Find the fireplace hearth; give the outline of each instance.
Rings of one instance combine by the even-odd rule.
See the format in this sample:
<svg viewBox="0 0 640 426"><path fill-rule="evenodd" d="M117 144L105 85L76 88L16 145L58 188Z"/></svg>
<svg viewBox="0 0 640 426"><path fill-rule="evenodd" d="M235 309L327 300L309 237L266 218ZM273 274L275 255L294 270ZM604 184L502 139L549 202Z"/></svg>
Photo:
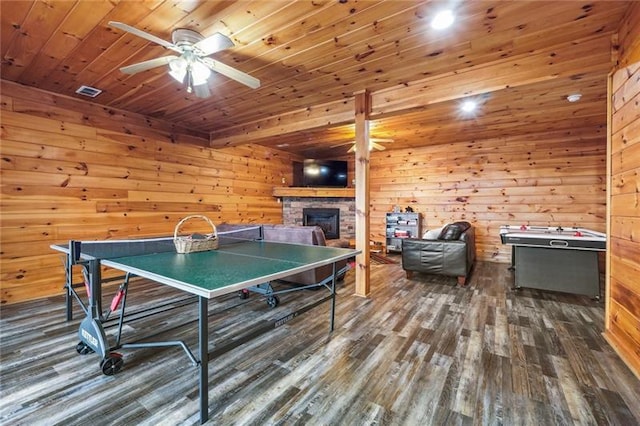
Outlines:
<svg viewBox="0 0 640 426"><path fill-rule="evenodd" d="M323 231L327 240L340 238L340 209L332 208L303 208L303 225L308 226L319 226Z"/></svg>

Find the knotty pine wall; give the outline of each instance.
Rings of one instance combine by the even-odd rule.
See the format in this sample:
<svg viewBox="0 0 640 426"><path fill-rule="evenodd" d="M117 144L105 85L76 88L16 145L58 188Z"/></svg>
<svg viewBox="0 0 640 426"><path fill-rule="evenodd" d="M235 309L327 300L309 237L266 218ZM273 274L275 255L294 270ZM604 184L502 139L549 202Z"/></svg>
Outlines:
<svg viewBox="0 0 640 426"><path fill-rule="evenodd" d="M64 275L60 257L49 248L52 243L66 243L70 239L98 239L136 237L172 234L176 223L188 214L206 214L214 223L229 222L282 223L282 206L272 195L272 188L292 179L292 158L287 154L257 146L249 146L216 150L206 147L208 142L183 129L168 128L160 122L126 113L105 109L92 104L43 92L2 81L1 199L0 242L1 303L11 303L62 293ZM195 229L202 224L194 222Z"/></svg>
<svg viewBox="0 0 640 426"><path fill-rule="evenodd" d="M610 227L608 261L609 267L605 337L640 379L640 61L616 71L611 82L611 139L610 143L611 161L611 177L609 197Z"/></svg>
<svg viewBox="0 0 640 426"><path fill-rule="evenodd" d="M436 228L453 221L467 220L476 227L478 260L498 262L511 262L511 247L500 244L499 225L579 226L605 233L606 197L606 129L597 127L497 139L455 143L404 150L372 152L370 164L371 186L371 230L375 238L384 239L384 226L385 214L398 204L403 209L409 206L423 215L423 230Z"/></svg>

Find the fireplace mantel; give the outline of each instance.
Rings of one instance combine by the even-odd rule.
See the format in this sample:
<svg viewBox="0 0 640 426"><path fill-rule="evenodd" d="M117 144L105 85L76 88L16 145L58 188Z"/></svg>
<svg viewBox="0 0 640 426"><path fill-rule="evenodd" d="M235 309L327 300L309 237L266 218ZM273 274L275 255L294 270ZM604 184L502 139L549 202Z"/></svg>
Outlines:
<svg viewBox="0 0 640 426"><path fill-rule="evenodd" d="M273 187L273 197L307 197L330 198L355 198L355 188L346 188L306 187Z"/></svg>

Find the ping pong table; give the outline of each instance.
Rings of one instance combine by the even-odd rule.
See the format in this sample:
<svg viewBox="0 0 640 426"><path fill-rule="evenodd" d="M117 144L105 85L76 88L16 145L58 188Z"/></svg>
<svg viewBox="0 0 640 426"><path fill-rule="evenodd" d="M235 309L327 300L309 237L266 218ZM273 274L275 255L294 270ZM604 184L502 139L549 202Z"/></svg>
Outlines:
<svg viewBox="0 0 640 426"><path fill-rule="evenodd" d="M87 287L88 305L83 307L85 314L78 331L80 342L76 348L78 353L85 354L95 352L102 357L100 365L104 374L110 375L118 372L123 365L122 356L114 351L118 349L173 346L180 346L199 371L200 421L205 423L209 417L208 394L208 366L210 359L236 347L238 343L209 350L208 301L212 298L243 290L324 265L333 264L333 276L330 281L308 286L298 286L271 293L276 294L307 289L311 287L324 287L329 291L329 295L324 296L257 329L251 337L255 337L284 324L301 314L325 302L330 301L330 332L334 327L336 288L336 277L345 271L336 270L336 262L354 257L360 251L349 249L262 241L259 237L251 239L219 235L220 243L219 249L185 254L176 253L172 238L158 238L137 240L85 241L70 241L68 246L52 244L52 248L66 254L68 267L81 264ZM129 279L133 276L142 277L180 290L198 299L198 346L195 355L184 341L148 341L149 335L128 343L121 343L122 325L125 317L126 295ZM102 312L102 266L121 271L125 274L123 283L120 287L114 300L123 298L115 346L110 344L104 325L107 316ZM67 284L70 285L72 278L70 269L67 273ZM118 306L112 302L109 313Z"/></svg>

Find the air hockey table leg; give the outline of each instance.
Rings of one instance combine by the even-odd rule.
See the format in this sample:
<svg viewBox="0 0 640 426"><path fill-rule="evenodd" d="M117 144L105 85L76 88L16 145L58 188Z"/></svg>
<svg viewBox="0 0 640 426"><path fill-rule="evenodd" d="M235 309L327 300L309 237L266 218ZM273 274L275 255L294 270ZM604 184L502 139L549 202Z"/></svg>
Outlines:
<svg viewBox="0 0 640 426"><path fill-rule="evenodd" d="M511 264L509 268L507 269L510 271L514 271L515 269L515 246L512 245L511 248Z"/></svg>

